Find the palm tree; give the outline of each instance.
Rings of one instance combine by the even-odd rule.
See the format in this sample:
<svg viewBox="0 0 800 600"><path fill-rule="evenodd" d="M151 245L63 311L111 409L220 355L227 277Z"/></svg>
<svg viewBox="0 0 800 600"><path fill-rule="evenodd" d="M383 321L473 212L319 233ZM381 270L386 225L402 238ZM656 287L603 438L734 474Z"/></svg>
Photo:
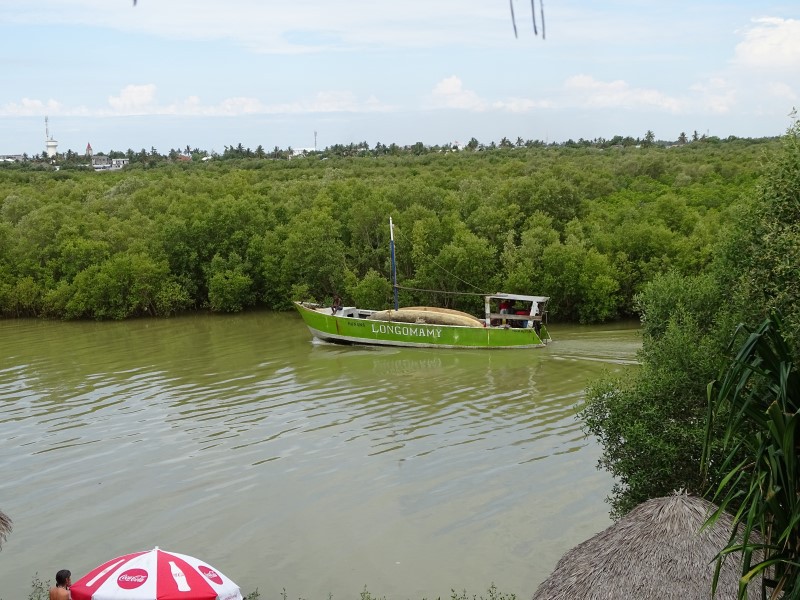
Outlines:
<svg viewBox="0 0 800 600"><path fill-rule="evenodd" d="M0 512L0 548L2 547L2 543L6 540L8 535L12 532L12 522L11 518L1 511Z"/></svg>
<svg viewBox="0 0 800 600"><path fill-rule="evenodd" d="M721 471L727 473L715 492L714 501L720 508L707 522L712 523L727 509L732 509L735 527L727 545L718 555L717 574L724 558L731 553L741 553L741 574L738 600L747 598L747 586L755 578L762 578L762 597L767 598L767 588L773 588L769 599L799 600L800 593L800 370L785 339L785 328L779 314L773 314L751 333L743 325L738 328L748 336L721 381L709 385L709 409L702 467L706 470L711 462L713 421L717 419L728 420L721 446L726 454Z"/></svg>

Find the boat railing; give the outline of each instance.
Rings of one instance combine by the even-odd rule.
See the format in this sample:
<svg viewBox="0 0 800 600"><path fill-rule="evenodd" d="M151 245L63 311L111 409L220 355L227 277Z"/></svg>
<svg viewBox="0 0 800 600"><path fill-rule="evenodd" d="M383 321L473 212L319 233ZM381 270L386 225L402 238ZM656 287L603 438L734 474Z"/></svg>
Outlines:
<svg viewBox="0 0 800 600"><path fill-rule="evenodd" d="M492 320L501 319L509 320L524 321L532 320L537 321L542 321L542 315L536 315L532 316L529 314L519 314L497 313L491 313L487 316Z"/></svg>

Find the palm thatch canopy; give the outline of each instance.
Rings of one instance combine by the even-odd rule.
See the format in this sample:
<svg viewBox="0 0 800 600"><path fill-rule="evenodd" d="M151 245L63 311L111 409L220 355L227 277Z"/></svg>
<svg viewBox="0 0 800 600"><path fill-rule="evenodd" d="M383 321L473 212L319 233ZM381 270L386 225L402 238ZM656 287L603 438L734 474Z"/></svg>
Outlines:
<svg viewBox="0 0 800 600"><path fill-rule="evenodd" d="M0 548L2 548L2 543L7 539L7 535L11 533L12 529L12 522L10 518L4 513L0 510Z"/></svg>
<svg viewBox="0 0 800 600"><path fill-rule="evenodd" d="M579 600L710 599L716 554L727 544L732 526L732 517L722 514L713 527L699 531L716 506L702 499L681 492L672 496L653 499L641 504L613 525L569 551L559 560L554 571L536 590L532 600ZM722 566L715 598L724 599L736 598L741 570L737 555L731 555ZM749 587L749 598L760 598L760 584L755 581Z"/></svg>

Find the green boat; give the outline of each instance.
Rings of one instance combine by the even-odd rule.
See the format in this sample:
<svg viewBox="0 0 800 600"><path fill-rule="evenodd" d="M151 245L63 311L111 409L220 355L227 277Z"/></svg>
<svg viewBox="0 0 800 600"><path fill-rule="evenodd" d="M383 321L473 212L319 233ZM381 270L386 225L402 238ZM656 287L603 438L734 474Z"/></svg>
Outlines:
<svg viewBox="0 0 800 600"><path fill-rule="evenodd" d="M390 243L394 300L394 310L370 310L341 306L337 298L332 306L324 306L314 303L295 301L295 306L314 337L331 343L392 346L482 349L489 348L502 349L543 347L550 339L546 324L546 308L548 297L516 294L498 293L484 295L484 314L482 318L451 309L432 307L413 307L399 308L392 221L390 217Z"/></svg>
<svg viewBox="0 0 800 600"><path fill-rule="evenodd" d="M535 348L544 346L550 339L546 324L546 305L548 297L498 293L484 296L486 313L482 319L457 311L432 307L413 307L382 311L366 310L355 307L324 306L306 302L294 302L295 306L314 337L331 343L392 346L478 349L482 348L509 349ZM500 307L509 304L509 309Z"/></svg>

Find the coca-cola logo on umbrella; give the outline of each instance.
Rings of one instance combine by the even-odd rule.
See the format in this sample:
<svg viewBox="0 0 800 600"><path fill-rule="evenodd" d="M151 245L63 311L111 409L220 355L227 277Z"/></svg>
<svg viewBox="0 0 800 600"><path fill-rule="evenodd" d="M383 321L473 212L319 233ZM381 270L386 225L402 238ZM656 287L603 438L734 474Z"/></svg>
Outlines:
<svg viewBox="0 0 800 600"><path fill-rule="evenodd" d="M144 584L148 578L148 574L146 570L139 568L134 568L126 571L119 575L117 582L120 588L128 590L137 588Z"/></svg>
<svg viewBox="0 0 800 600"><path fill-rule="evenodd" d="M225 575L213 567L193 557L173 552L167 552L157 547L150 551L136 552L121 556L103 563L72 584L71 597L75 600L103 599L108 600L152 600L169 598L173 600L196 600L214 598L221 600L243 600L239 587Z"/></svg>
<svg viewBox="0 0 800 600"><path fill-rule="evenodd" d="M203 565L199 565L198 569L206 578L215 583L222 586L223 581L217 572L209 567Z"/></svg>

